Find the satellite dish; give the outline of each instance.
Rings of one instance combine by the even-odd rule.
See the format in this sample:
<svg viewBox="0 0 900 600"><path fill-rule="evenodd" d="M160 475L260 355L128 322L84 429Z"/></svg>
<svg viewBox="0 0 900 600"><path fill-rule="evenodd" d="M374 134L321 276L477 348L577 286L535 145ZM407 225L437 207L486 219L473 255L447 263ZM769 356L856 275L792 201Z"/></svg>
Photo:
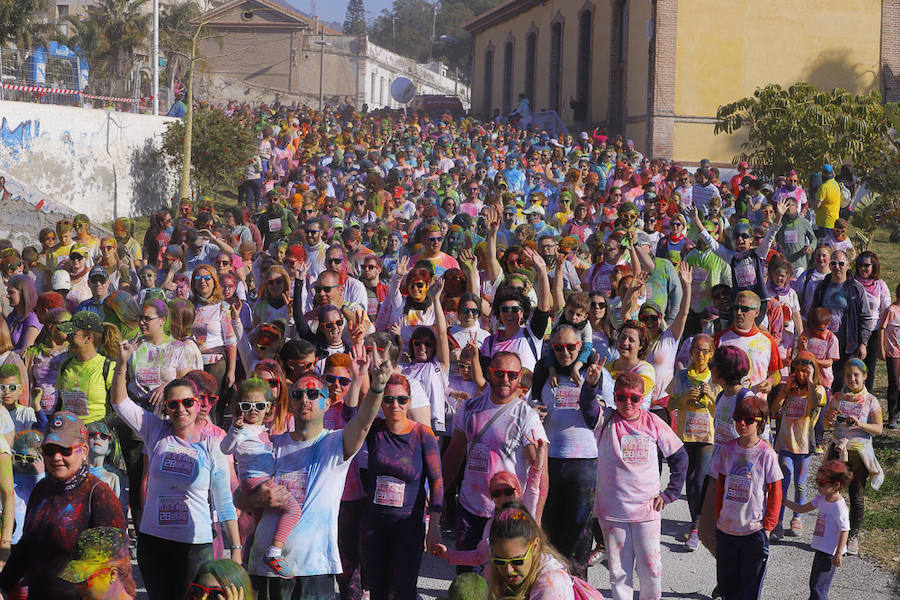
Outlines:
<svg viewBox="0 0 900 600"><path fill-rule="evenodd" d="M390 91L392 98L396 101L402 104L406 104L412 100L416 93L415 85L407 77L398 77L391 83Z"/></svg>

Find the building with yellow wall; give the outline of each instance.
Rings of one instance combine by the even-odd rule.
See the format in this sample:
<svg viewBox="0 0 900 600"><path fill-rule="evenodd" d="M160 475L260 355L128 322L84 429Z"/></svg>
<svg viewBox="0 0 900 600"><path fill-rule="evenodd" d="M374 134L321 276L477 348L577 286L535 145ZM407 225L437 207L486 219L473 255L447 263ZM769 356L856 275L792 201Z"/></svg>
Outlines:
<svg viewBox="0 0 900 600"><path fill-rule="evenodd" d="M900 101L900 0L511 0L463 25L473 36L472 111L484 118L514 110L522 93L530 99L532 110L555 109L567 125L580 129L600 125L612 133L622 133L648 154L690 163L705 157L716 163L730 164L742 141L739 136L713 135L716 107L752 94L756 88L775 82L785 86L805 80L822 89L841 87L856 93L879 88L886 100ZM577 121L571 102L581 97L587 110Z"/></svg>

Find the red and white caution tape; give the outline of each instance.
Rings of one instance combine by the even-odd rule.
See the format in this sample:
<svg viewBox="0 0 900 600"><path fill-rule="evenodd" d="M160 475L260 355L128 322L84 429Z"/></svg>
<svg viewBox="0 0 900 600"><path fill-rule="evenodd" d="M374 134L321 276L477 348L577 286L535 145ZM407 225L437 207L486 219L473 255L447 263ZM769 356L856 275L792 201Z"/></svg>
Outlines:
<svg viewBox="0 0 900 600"><path fill-rule="evenodd" d="M85 98L90 99L119 102L140 103L152 100L153 96L139 98L139 99L103 96L84 93L83 91L58 88L48 88L46 87L3 83L2 88L18 91L35 92L46 94L80 95Z"/></svg>

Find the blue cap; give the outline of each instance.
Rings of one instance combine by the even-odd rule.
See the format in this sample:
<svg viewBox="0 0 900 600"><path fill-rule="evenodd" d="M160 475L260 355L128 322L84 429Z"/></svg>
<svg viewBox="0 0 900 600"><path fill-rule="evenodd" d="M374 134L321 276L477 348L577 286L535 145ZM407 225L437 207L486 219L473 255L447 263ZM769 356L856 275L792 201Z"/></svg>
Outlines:
<svg viewBox="0 0 900 600"><path fill-rule="evenodd" d="M833 166L830 164L824 164L821 170L825 173L833 173L834 171Z"/></svg>

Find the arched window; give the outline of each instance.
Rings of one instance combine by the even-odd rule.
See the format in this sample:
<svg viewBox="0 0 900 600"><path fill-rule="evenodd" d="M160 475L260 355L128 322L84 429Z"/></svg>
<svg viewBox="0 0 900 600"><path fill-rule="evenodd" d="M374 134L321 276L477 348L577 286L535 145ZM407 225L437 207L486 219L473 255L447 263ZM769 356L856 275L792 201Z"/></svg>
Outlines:
<svg viewBox="0 0 900 600"><path fill-rule="evenodd" d="M578 122L588 121L589 116L591 81L591 58L592 36L592 11L586 10L579 16L578 51L577 64L576 95L582 101L576 106L574 118Z"/></svg>
<svg viewBox="0 0 900 600"><path fill-rule="evenodd" d="M492 47L485 52L484 75L484 114L486 118L490 119L492 115L493 67L494 52Z"/></svg>
<svg viewBox="0 0 900 600"><path fill-rule="evenodd" d="M535 101L535 81L536 63L537 41L537 32L531 32L526 36L525 77L524 93L531 103L531 108L536 110Z"/></svg>
<svg viewBox="0 0 900 600"><path fill-rule="evenodd" d="M559 112L560 104L561 79L563 28L562 22L558 21L552 24L550 38L550 60L548 109Z"/></svg>
<svg viewBox="0 0 900 600"><path fill-rule="evenodd" d="M502 113L507 114L512 111L512 91L513 69L513 61L514 45L512 41L508 41L505 45L504 50L504 69L503 78L502 101Z"/></svg>

